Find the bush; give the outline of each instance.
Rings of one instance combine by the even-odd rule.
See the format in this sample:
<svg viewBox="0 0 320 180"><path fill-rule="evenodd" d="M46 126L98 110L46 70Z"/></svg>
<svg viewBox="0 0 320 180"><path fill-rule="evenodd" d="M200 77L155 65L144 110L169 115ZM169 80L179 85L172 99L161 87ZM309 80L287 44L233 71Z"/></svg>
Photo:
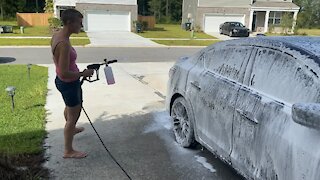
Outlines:
<svg viewBox="0 0 320 180"><path fill-rule="evenodd" d="M52 30L54 30L54 31L59 29L60 27L61 29L62 24L61 20L57 18L53 17L52 17L48 19L49 24L49 28Z"/></svg>
<svg viewBox="0 0 320 180"><path fill-rule="evenodd" d="M194 30L196 32L202 32L201 27L199 25L195 25Z"/></svg>
<svg viewBox="0 0 320 180"><path fill-rule="evenodd" d="M148 22L146 21L142 21L142 26L143 30L146 30L150 27L148 27Z"/></svg>

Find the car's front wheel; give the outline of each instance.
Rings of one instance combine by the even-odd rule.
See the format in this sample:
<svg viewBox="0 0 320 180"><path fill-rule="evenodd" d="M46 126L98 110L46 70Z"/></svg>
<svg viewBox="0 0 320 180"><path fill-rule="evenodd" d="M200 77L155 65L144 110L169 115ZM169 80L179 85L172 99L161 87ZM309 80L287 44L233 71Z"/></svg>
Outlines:
<svg viewBox="0 0 320 180"><path fill-rule="evenodd" d="M177 142L183 147L190 147L194 145L195 145L194 128L193 124L194 120L194 117L192 113L191 107L183 97L178 97L180 98L175 99L171 109L171 116L173 120L173 129L175 136Z"/></svg>
<svg viewBox="0 0 320 180"><path fill-rule="evenodd" d="M233 35L232 31L230 31L229 34L230 37L234 36Z"/></svg>

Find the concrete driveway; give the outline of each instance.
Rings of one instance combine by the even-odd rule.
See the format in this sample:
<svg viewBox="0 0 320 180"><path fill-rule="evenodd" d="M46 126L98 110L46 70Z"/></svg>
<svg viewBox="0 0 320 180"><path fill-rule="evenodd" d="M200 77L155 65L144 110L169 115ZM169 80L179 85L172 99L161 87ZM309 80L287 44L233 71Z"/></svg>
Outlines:
<svg viewBox="0 0 320 180"><path fill-rule="evenodd" d="M146 38L144 38L134 33L130 32L121 31L117 32L113 31L106 31L102 32L87 32L87 34L90 40L91 44L87 45L93 47L162 47L163 45L158 44Z"/></svg>
<svg viewBox="0 0 320 180"><path fill-rule="evenodd" d="M98 132L111 153L134 180L165 180L170 179L192 180L196 179L233 180L242 179L231 168L224 164L208 151L199 147L195 149L186 149L181 147L175 142L172 130L172 123L168 114L164 108L164 99L168 77L168 71L174 62L160 62L156 63L120 63L111 65L115 76L116 84L110 86L106 85L104 76L101 71L101 80L94 83L83 83L84 106ZM49 160L44 166L52 170L52 179L72 179L123 180L128 179L117 165L103 148L83 113L79 120L80 126L85 127L85 131L75 136L74 143L75 148L89 153L89 156L83 159L63 159L63 132L64 124L63 109L64 105L61 97L54 84L55 70L54 65L47 65L49 69L49 77L47 102L46 106L47 112L47 120L46 129L49 134L45 144L49 147L46 152ZM80 69L85 68L87 64L79 64Z"/></svg>

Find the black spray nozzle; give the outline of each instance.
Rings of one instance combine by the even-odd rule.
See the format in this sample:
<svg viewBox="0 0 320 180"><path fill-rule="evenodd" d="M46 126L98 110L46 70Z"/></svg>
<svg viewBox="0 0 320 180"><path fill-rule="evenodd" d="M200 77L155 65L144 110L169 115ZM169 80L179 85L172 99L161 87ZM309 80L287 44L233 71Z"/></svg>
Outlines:
<svg viewBox="0 0 320 180"><path fill-rule="evenodd" d="M117 60L110 60L112 61L107 61L107 64L109 64L117 62Z"/></svg>

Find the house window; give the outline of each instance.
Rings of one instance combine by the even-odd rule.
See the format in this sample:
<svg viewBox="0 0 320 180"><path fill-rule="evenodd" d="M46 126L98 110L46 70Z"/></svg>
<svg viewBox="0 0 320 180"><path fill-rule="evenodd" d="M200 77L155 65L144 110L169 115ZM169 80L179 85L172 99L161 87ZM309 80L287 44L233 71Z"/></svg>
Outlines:
<svg viewBox="0 0 320 180"><path fill-rule="evenodd" d="M271 25L280 25L281 22L282 12L278 12L272 11L271 13L270 11L269 18L268 24Z"/></svg>

